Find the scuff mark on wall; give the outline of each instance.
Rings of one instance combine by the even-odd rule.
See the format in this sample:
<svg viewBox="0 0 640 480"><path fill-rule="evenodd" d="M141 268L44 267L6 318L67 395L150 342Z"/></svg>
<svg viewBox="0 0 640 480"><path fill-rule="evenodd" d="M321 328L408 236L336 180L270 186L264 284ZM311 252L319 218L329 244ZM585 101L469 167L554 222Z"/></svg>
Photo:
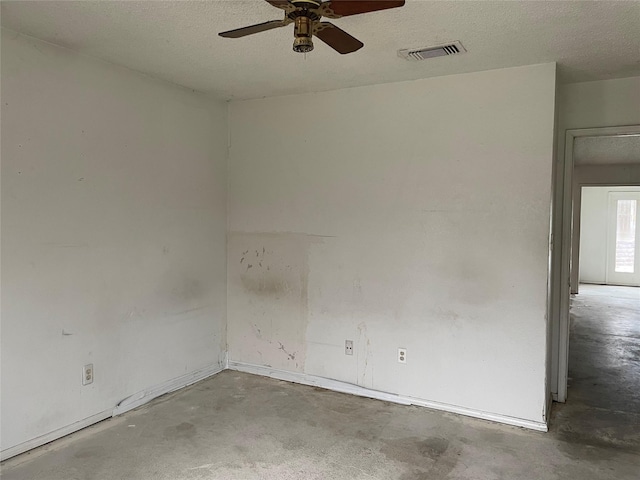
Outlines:
<svg viewBox="0 0 640 480"><path fill-rule="evenodd" d="M362 361L359 353L358 356L358 369L359 373L358 378L360 385L372 388L373 384L373 366L370 362L371 358L371 343L367 331L367 325L364 321L359 323L357 327L358 331L358 352L363 352L362 357Z"/></svg>
<svg viewBox="0 0 640 480"><path fill-rule="evenodd" d="M257 338L261 338L262 336L261 329L257 326L259 325L253 324L253 330L254 328L255 335ZM260 353L259 350L258 353Z"/></svg>
<svg viewBox="0 0 640 480"><path fill-rule="evenodd" d="M297 352L290 353L285 349L284 345L280 342L278 342L280 346L279 349L283 351L288 357L291 360L295 360L295 357Z"/></svg>
<svg viewBox="0 0 640 480"><path fill-rule="evenodd" d="M181 310L176 312L172 312L171 315L175 316L179 315L183 315L194 312L200 311L210 307L209 305L202 305L204 306L199 306L191 308Z"/></svg>

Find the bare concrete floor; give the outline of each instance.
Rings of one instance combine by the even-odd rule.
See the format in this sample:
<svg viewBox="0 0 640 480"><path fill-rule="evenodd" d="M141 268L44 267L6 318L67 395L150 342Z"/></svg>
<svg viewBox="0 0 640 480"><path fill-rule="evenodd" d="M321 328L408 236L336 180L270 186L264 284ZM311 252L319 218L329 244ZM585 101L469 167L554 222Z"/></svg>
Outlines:
<svg viewBox="0 0 640 480"><path fill-rule="evenodd" d="M555 404L552 419L552 433L570 442L594 446L609 447L638 454L640 450L640 288L596 285L580 285L579 294L572 298L569 361L569 383L567 404Z"/></svg>
<svg viewBox="0 0 640 480"><path fill-rule="evenodd" d="M585 288L574 302L570 369L571 381L569 403L556 406L551 433L539 433L417 407L401 406L235 372L227 371L126 414L101 423L4 463L2 473L5 480L228 479L345 479L416 480L461 479L477 480L560 479L640 479L639 377L639 291L623 290L613 296ZM617 298L612 307L609 298Z"/></svg>

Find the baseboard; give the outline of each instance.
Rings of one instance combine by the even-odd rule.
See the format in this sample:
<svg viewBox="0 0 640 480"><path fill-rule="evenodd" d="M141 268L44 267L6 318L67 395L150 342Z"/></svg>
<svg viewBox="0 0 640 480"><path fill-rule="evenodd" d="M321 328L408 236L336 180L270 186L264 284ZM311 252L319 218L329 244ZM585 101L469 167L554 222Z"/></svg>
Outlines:
<svg viewBox="0 0 640 480"><path fill-rule="evenodd" d="M546 422L537 422L473 409L374 390L345 382L302 373L280 370L269 367L225 360L225 365L213 364L185 375L172 379L123 399L114 409L102 412L30 440L0 451L0 461L5 460L46 444L111 417L119 415L138 407L160 396L188 386L227 369L260 375L289 382L319 387L339 392L405 405L414 405L520 427L545 432L549 430Z"/></svg>
<svg viewBox="0 0 640 480"><path fill-rule="evenodd" d="M547 430L549 428L551 415L552 404L554 400L553 399L553 393L549 393L548 400L547 398L547 403L544 417L544 421L547 426Z"/></svg>
<svg viewBox="0 0 640 480"><path fill-rule="evenodd" d="M229 369L301 384L320 387L339 392L406 405L413 405L462 415L543 432L549 431L546 422L539 422L462 407L400 395L369 389L349 383L297 372L286 371L264 366L249 364L241 362L229 361Z"/></svg>
<svg viewBox="0 0 640 480"><path fill-rule="evenodd" d="M68 435L106 419L112 417L112 411L108 410L94 415L35 438L9 448L5 449L0 452L0 460L3 461L41 446Z"/></svg>
<svg viewBox="0 0 640 480"><path fill-rule="evenodd" d="M112 411L113 416L119 415L136 408L158 397L185 387L218 373L225 369L223 365L216 363L190 373L180 376L134 394L120 401Z"/></svg>
<svg viewBox="0 0 640 480"><path fill-rule="evenodd" d="M356 395L406 405L411 405L412 403L404 397L395 394L377 391L369 389L356 385L336 380L294 372L275 369L269 367L256 365L233 361L229 361L229 369L259 375L290 382L312 386L316 386L334 391Z"/></svg>
<svg viewBox="0 0 640 480"><path fill-rule="evenodd" d="M225 370L223 365L216 363L182 376L174 378L128 397L118 403L115 408L91 416L84 419L12 447L0 451L0 460L3 461L63 437L111 417L116 416L138 407L160 396L178 390Z"/></svg>

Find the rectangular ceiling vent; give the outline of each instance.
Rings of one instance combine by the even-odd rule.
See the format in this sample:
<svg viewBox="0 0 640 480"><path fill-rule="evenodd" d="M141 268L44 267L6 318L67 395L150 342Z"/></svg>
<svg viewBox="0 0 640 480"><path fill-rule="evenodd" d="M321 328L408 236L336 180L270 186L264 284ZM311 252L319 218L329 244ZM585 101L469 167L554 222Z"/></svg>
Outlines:
<svg viewBox="0 0 640 480"><path fill-rule="evenodd" d="M397 51L399 56L408 60L413 61L423 60L431 58L461 54L467 52L459 41L436 46L413 49L405 49Z"/></svg>

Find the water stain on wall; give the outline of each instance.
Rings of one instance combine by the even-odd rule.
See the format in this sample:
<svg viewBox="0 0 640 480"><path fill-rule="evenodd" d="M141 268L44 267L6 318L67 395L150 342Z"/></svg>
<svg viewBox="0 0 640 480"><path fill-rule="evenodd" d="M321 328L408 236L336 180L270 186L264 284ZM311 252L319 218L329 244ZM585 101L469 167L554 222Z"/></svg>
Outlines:
<svg viewBox="0 0 640 480"><path fill-rule="evenodd" d="M290 288L287 282L279 278L275 278L265 275L259 275L252 277L248 275L242 275L240 278L246 291L258 295L276 296L287 293Z"/></svg>
<svg viewBox="0 0 640 480"><path fill-rule="evenodd" d="M295 233L230 233L228 239L228 303L230 356L232 360L303 372L306 347L306 334L308 319L308 281L309 273L308 259L310 246L323 241L321 237Z"/></svg>
<svg viewBox="0 0 640 480"><path fill-rule="evenodd" d="M171 291L174 297L181 300L187 301L200 298L205 295L205 290L201 281L197 278L186 276L178 281L174 286Z"/></svg>

